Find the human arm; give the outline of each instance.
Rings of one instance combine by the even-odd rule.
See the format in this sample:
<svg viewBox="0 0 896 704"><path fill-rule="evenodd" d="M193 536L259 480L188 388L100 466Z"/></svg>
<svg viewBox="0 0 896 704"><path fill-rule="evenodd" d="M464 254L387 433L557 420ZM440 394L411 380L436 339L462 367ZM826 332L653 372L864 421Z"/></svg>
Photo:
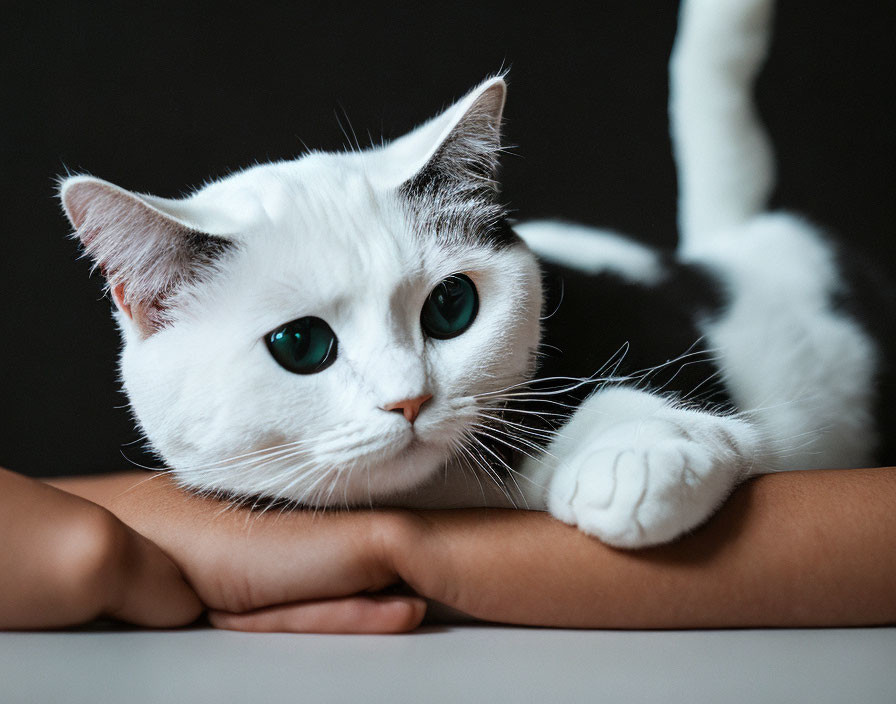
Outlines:
<svg viewBox="0 0 896 704"><path fill-rule="evenodd" d="M0 468L0 629L23 629L62 627L89 621L101 616L119 619L141 625L163 627L187 624L196 619L203 609L200 602L171 561L153 544L100 506L32 479Z"/></svg>
<svg viewBox="0 0 896 704"><path fill-rule="evenodd" d="M356 608L366 593L403 580L419 594L482 619L528 625L618 628L658 628L864 625L896 622L896 469L793 472L765 476L743 485L705 526L676 543L641 551L616 551L542 513L500 510L305 512L251 514L239 509L222 512L220 503L185 494L165 477L145 483L110 502L112 510L164 547L213 611L216 625L249 630L320 630L320 623L308 619L309 607L326 620L334 603L341 618L356 618L354 630L400 630L416 626L419 614L409 610L388 629L376 629L376 617Z"/></svg>
<svg viewBox="0 0 896 704"><path fill-rule="evenodd" d="M850 626L896 623L896 468L864 470L789 472L764 476L741 486L713 518L694 533L668 545L637 551L614 550L542 514L496 513L488 527L471 515L423 516L433 523L426 529L432 546L406 552L397 569L420 592L483 619L534 625L615 628L658 628ZM439 556L428 564L445 566L440 574L420 562L419 552L433 552ZM487 554L479 545L487 534L492 549Z"/></svg>
<svg viewBox="0 0 896 704"><path fill-rule="evenodd" d="M121 474L51 479L52 485L108 507L137 530L150 537L173 559L208 608L228 612L242 612L267 606L289 604L291 625L277 630L343 633L410 631L422 621L426 608L424 600L410 595L366 593L391 585L396 578L386 564L384 532L391 521L385 513L369 511L321 513L302 511L252 511L181 490L167 475L130 472ZM309 590L327 593L323 599L311 600L303 598ZM356 584L365 584L364 590L352 588Z"/></svg>

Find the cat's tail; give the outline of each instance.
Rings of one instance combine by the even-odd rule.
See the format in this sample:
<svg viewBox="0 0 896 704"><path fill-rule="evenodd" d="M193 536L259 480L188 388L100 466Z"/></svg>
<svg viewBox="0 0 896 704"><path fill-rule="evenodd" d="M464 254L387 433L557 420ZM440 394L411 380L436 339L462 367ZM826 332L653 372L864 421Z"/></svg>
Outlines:
<svg viewBox="0 0 896 704"><path fill-rule="evenodd" d="M715 235L750 218L765 209L775 178L774 156L769 139L758 117L752 94L754 81L766 55L771 33L773 0L682 0L676 39L670 62L670 93L669 108L672 139L678 177L679 252L685 256L698 254Z"/></svg>

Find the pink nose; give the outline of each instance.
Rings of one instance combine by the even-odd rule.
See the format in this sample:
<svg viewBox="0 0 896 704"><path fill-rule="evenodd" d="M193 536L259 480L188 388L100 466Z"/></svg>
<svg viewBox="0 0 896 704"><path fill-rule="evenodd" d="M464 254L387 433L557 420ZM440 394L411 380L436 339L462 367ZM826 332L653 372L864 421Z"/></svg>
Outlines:
<svg viewBox="0 0 896 704"><path fill-rule="evenodd" d="M413 424L418 416L421 408L423 404L432 398L432 394L425 394L420 396L388 404L382 407L384 411L396 411L402 413L409 423Z"/></svg>

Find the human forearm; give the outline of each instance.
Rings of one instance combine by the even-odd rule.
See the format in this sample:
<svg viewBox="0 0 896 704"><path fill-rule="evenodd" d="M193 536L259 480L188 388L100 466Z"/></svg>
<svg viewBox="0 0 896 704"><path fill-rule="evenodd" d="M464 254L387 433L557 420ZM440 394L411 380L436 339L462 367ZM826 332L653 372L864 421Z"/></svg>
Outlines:
<svg viewBox="0 0 896 704"><path fill-rule="evenodd" d="M740 488L713 519L692 535L666 546L634 552L614 550L543 513L493 510L305 512L252 512L184 493L168 477L130 477L136 488L117 493L109 506L124 520L163 547L210 607L244 616L212 614L217 623L230 627L267 630L329 630L396 630L414 626L418 617L385 621L358 616L358 601L350 598L404 579L420 594L480 618L509 623L583 627L643 628L831 625L896 622L896 469L785 473L762 477ZM95 498L106 490L81 487ZM309 621L309 609L318 615Z"/></svg>
<svg viewBox="0 0 896 704"><path fill-rule="evenodd" d="M713 519L692 535L669 545L641 551L616 551L543 514L512 511L433 511L419 513L420 523L400 536L394 550L398 573L420 593L482 619L521 624L577 627L654 628L857 625L896 622L896 469L794 472L763 477L740 488Z"/></svg>
<svg viewBox="0 0 896 704"><path fill-rule="evenodd" d="M66 626L84 622L100 616L111 617L143 625L170 626L188 623L199 615L202 606L169 559L154 545L98 505L29 478L0 469L0 620L0 628L42 628Z"/></svg>

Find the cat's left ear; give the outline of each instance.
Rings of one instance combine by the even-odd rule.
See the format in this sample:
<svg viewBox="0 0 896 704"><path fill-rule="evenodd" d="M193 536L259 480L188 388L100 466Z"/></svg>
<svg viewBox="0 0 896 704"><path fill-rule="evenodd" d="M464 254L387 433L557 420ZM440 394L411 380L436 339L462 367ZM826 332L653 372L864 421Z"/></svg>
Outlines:
<svg viewBox="0 0 896 704"><path fill-rule="evenodd" d="M412 192L421 192L436 188L443 182L479 189L485 188L497 191L496 175L501 144L501 119L506 96L506 84L502 77L496 77L485 81L441 114L386 146L381 154L384 175L390 185L399 185Z"/></svg>
<svg viewBox="0 0 896 704"><path fill-rule="evenodd" d="M148 337L165 326L170 302L184 285L211 271L217 260L234 245L229 239L206 233L201 227L195 207L186 200L165 199L131 192L103 180L87 176L72 176L60 183L59 194L66 214L87 254L106 278L112 298L118 308L143 337Z"/></svg>

